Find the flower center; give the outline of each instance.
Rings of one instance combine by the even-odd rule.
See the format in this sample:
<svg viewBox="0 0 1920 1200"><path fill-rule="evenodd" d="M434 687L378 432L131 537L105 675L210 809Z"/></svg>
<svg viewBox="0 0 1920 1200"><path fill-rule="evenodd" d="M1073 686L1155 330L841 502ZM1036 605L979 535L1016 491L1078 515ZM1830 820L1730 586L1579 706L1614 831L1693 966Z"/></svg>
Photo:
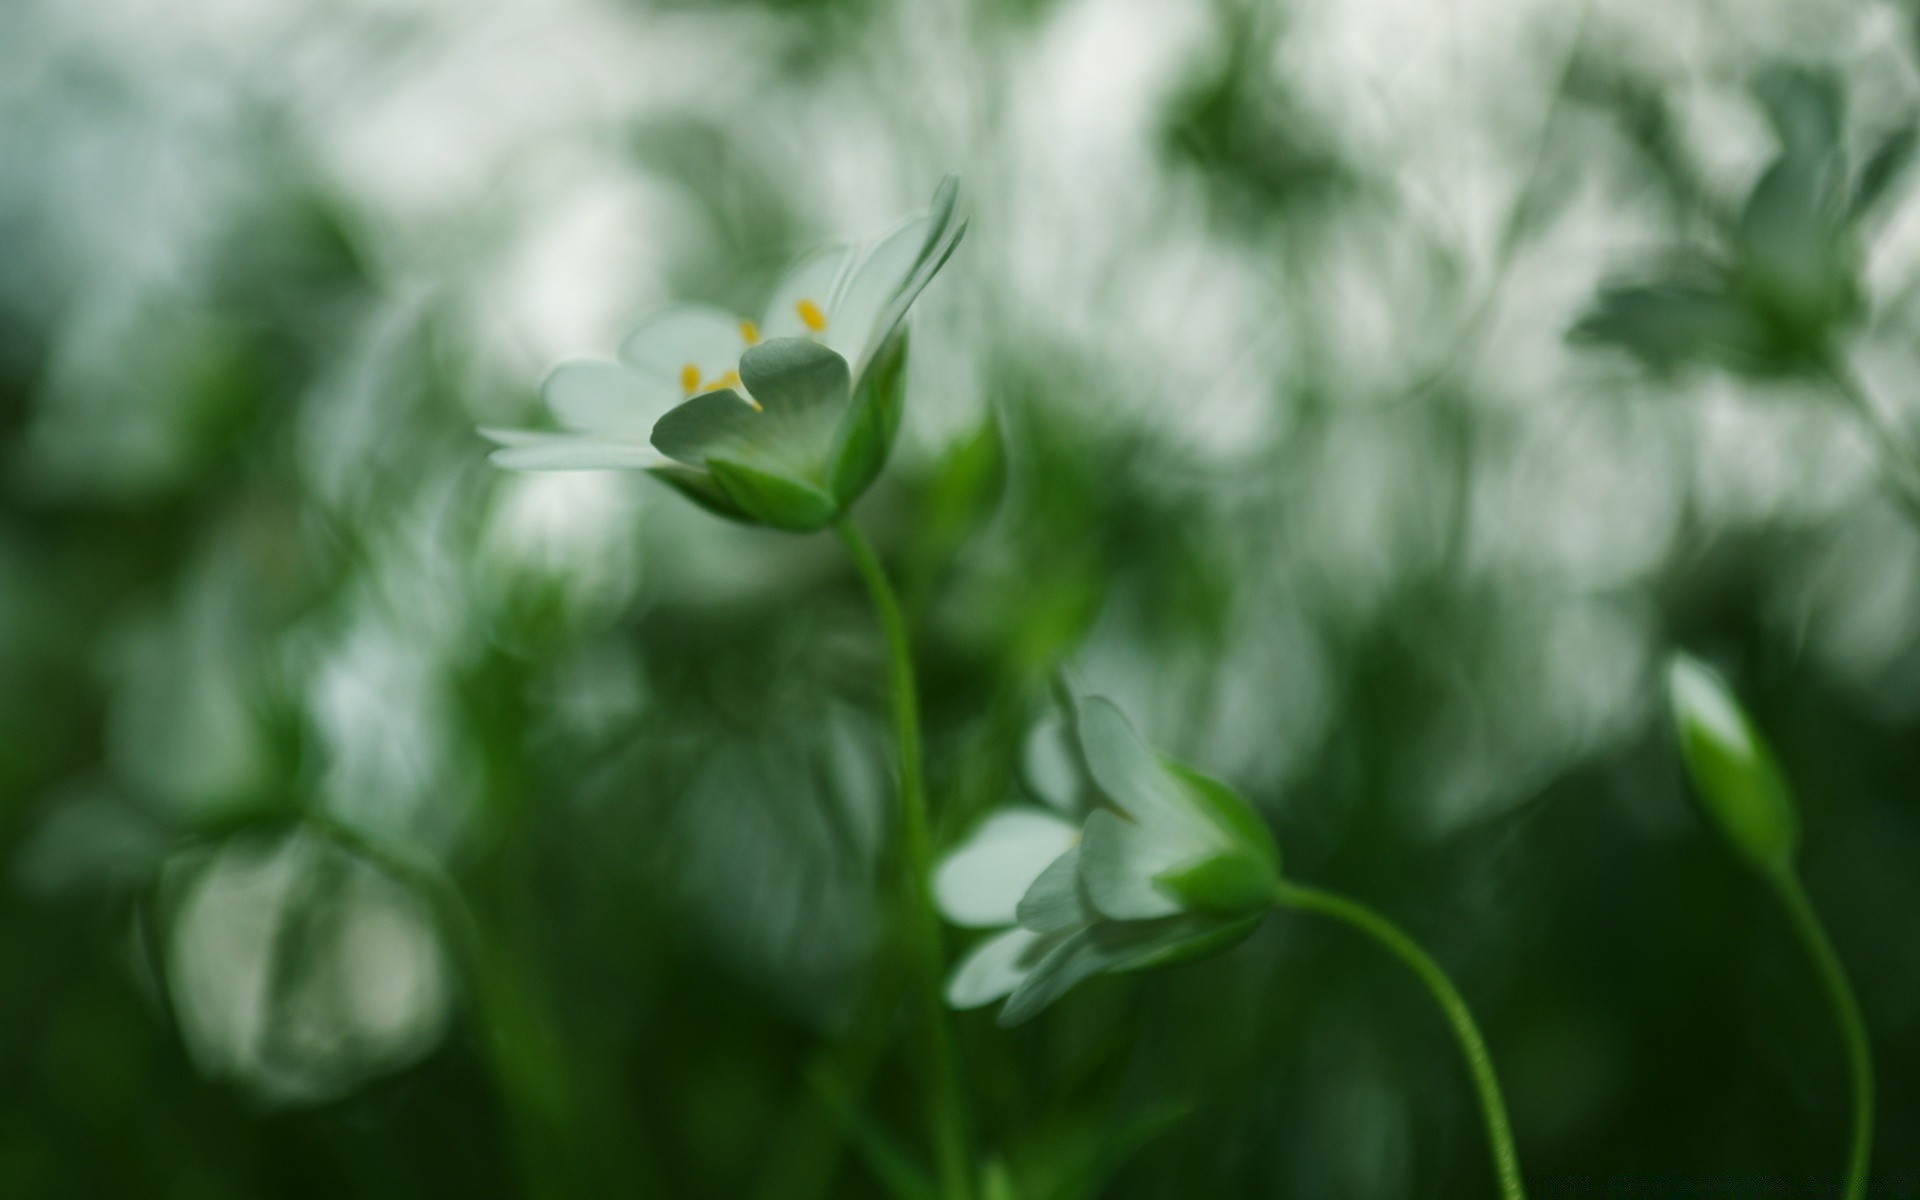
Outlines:
<svg viewBox="0 0 1920 1200"><path fill-rule="evenodd" d="M711 379L702 381L702 374L697 364L689 362L683 366L680 373L680 384L685 394L690 397L699 393L740 386L741 380L737 369L731 369Z"/></svg>
<svg viewBox="0 0 1920 1200"><path fill-rule="evenodd" d="M812 299L800 299L795 306L795 311L808 329L815 334L823 332L827 326L827 317L819 306Z"/></svg>

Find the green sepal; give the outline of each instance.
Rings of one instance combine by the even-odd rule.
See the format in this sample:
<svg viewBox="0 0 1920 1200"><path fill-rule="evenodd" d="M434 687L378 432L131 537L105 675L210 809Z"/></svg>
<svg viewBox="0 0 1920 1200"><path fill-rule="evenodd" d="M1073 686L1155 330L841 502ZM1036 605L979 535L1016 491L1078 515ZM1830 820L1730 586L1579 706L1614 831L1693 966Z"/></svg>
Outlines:
<svg viewBox="0 0 1920 1200"><path fill-rule="evenodd" d="M1162 763L1189 792L1200 808L1273 877L1278 878L1281 862L1279 848L1269 828L1249 802L1227 785L1178 762L1163 758Z"/></svg>
<svg viewBox="0 0 1920 1200"><path fill-rule="evenodd" d="M775 529L798 533L813 532L825 527L835 516L835 507L830 497L816 487L715 455L708 459L707 466L715 482L751 520Z"/></svg>
<svg viewBox="0 0 1920 1200"><path fill-rule="evenodd" d="M1122 973L1155 969L1187 963L1225 951L1248 937L1260 924L1267 913L1263 911L1223 923L1200 917L1178 918L1174 920L1193 923L1196 929L1193 933L1164 943L1157 940L1139 954L1128 957L1110 968L1113 972Z"/></svg>
<svg viewBox="0 0 1920 1200"><path fill-rule="evenodd" d="M646 468L647 473L663 481L705 510L728 519L751 524L756 520L738 505L708 472L678 465L663 465Z"/></svg>
<svg viewBox="0 0 1920 1200"><path fill-rule="evenodd" d="M1206 856L1154 876L1153 883L1178 902L1185 911L1216 916L1236 917L1261 911L1272 906L1277 880L1271 864L1245 853L1231 852Z"/></svg>
<svg viewBox="0 0 1920 1200"><path fill-rule="evenodd" d="M903 329L887 339L857 383L851 405L837 428L828 468L829 487L839 508L844 511L864 493L884 468L898 432L904 404L906 386L907 336Z"/></svg>
<svg viewBox="0 0 1920 1200"><path fill-rule="evenodd" d="M1764 741L1721 677L1710 668L1686 655L1676 655L1669 668L1669 689L1681 752L1690 777L1706 808L1736 849L1765 873L1790 874L1799 836L1799 820L1791 789Z"/></svg>

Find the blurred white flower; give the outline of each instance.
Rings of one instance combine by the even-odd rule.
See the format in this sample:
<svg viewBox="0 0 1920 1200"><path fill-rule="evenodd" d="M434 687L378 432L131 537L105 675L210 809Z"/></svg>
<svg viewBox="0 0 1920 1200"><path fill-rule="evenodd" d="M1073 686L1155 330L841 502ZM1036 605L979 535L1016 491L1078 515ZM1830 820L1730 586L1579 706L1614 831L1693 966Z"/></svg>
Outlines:
<svg viewBox="0 0 1920 1200"><path fill-rule="evenodd" d="M164 954L168 994L195 1064L207 1075L230 1078L271 1103L323 1103L422 1056L436 1042L445 1022L449 989L436 935L425 907L402 885L336 845L301 832L275 842L235 839L202 863L176 859L171 872L186 877Z"/></svg>

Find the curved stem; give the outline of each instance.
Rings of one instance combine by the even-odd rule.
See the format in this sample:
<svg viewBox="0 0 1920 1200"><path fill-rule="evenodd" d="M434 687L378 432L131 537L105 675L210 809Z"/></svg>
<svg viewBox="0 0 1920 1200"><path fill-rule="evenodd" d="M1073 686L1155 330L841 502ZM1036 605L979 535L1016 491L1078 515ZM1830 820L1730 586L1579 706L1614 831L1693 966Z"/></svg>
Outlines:
<svg viewBox="0 0 1920 1200"><path fill-rule="evenodd" d="M1465 1002L1444 972L1414 941L1384 917L1359 902L1319 889L1283 882L1278 885L1275 898L1283 906L1333 918L1365 934L1408 966L1427 988L1451 1026L1474 1081L1487 1132L1494 1167L1503 1200L1524 1200L1524 1192L1505 1102L1483 1038Z"/></svg>
<svg viewBox="0 0 1920 1200"><path fill-rule="evenodd" d="M1794 927L1816 968L1844 1045L1852 1093L1852 1131L1843 1196L1848 1200L1857 1200L1864 1195L1867 1182L1874 1123L1874 1086L1870 1047L1866 1028L1845 970L1800 881L1790 870L1775 875L1775 884Z"/></svg>
<svg viewBox="0 0 1920 1200"><path fill-rule="evenodd" d="M948 1200L966 1200L970 1195L967 1142L958 1056L941 993L944 958L940 925L933 905L930 886L934 863L926 803L916 688L909 637L899 604L873 547L846 516L833 523L862 579L883 628L888 652L892 716L899 758L902 882L909 936L918 957L932 1097L932 1130L942 1194Z"/></svg>

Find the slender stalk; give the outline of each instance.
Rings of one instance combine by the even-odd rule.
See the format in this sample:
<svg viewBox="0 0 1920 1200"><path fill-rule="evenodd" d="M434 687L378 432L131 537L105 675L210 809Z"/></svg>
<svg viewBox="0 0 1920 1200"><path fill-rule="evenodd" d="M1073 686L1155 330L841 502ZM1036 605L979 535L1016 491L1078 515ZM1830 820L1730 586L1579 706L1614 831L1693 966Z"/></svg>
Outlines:
<svg viewBox="0 0 1920 1200"><path fill-rule="evenodd" d="M1866 1028L1845 970L1799 879L1788 869L1772 876L1794 928L1813 962L1829 1002L1845 1051L1852 1092L1852 1126L1844 1193L1845 1200L1858 1200L1866 1193L1874 1123L1874 1086L1870 1047Z"/></svg>
<svg viewBox="0 0 1920 1200"><path fill-rule="evenodd" d="M902 887L910 942L918 962L930 1077L932 1134L942 1195L949 1200L969 1200L971 1193L965 1112L957 1050L941 994L944 959L941 930L929 888L934 864L925 793L916 689L909 636L897 599L872 545L844 515L833 524L855 563L884 631L888 654L892 715L899 759Z"/></svg>
<svg viewBox="0 0 1920 1200"><path fill-rule="evenodd" d="M364 836L354 828L317 813L308 822L386 871L430 908L442 932L473 1009L474 1030L506 1113L520 1187L531 1200L567 1200L591 1191L580 1171L580 1157L566 1079L554 1060L550 1030L534 1002L499 949L488 940L458 887L438 865Z"/></svg>
<svg viewBox="0 0 1920 1200"><path fill-rule="evenodd" d="M1283 882L1276 889L1276 901L1283 906L1336 919L1365 934L1402 961L1426 986L1453 1030L1474 1081L1485 1124L1494 1167L1503 1200L1524 1200L1524 1191L1505 1103L1485 1042L1462 997L1441 968L1414 941L1383 916L1356 901L1319 889Z"/></svg>
<svg viewBox="0 0 1920 1200"><path fill-rule="evenodd" d="M845 1148L845 1122L837 1120L817 1081L834 1080L838 1098L851 1105L864 1095L895 1033L890 1017L899 1004L900 981L884 972L871 973L847 1033L813 1053L770 1136L755 1195L756 1200L815 1200L831 1194ZM887 943L892 946L900 934L895 930Z"/></svg>
<svg viewBox="0 0 1920 1200"><path fill-rule="evenodd" d="M1840 395L1859 420L1872 440L1881 459L1882 475L1909 518L1920 527L1920 451L1867 390L1838 352L1826 355L1823 366Z"/></svg>

